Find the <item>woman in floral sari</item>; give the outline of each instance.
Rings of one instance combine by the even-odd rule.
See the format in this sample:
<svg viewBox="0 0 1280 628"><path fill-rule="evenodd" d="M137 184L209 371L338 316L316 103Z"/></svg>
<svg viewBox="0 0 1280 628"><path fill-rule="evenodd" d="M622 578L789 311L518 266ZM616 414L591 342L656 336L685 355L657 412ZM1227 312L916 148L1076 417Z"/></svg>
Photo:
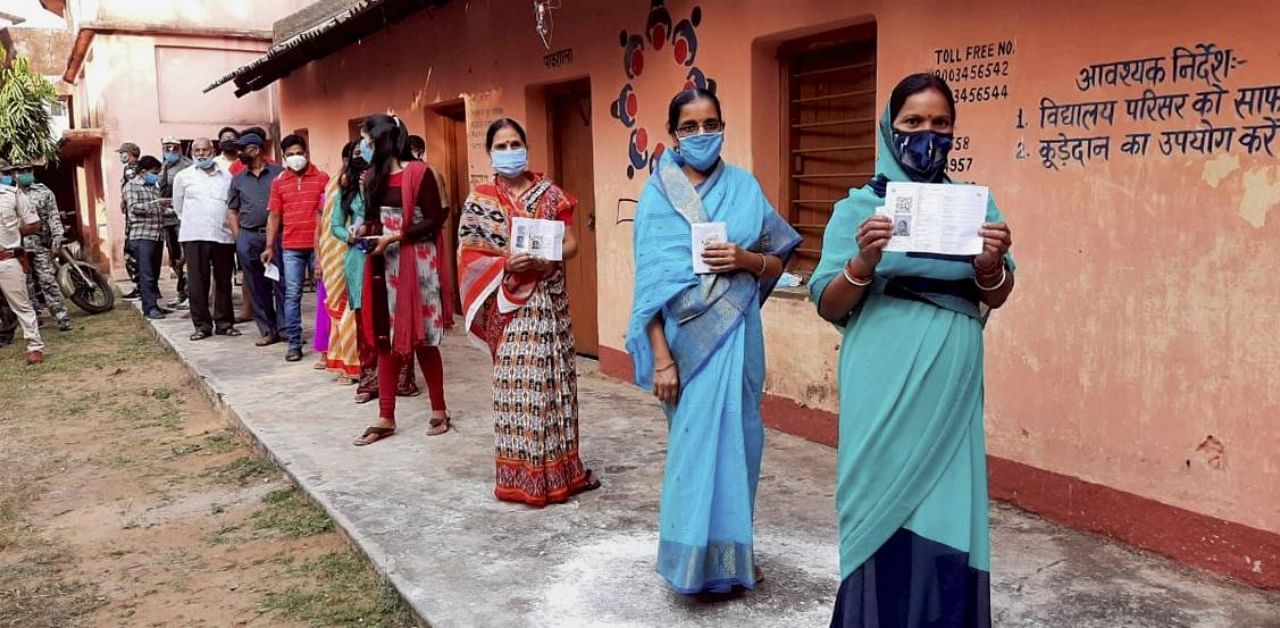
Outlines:
<svg viewBox="0 0 1280 628"><path fill-rule="evenodd" d="M831 624L833 628L991 627L987 482L983 418L983 329L989 310L1003 305L1014 287L1014 262L1008 254L1012 235L993 199L988 203L981 253L970 258L884 251L895 230L888 216L878 215L889 182L948 184L946 169L955 120L955 99L946 83L930 74L907 76L894 90L880 124L875 179L836 204L824 238L822 258L812 277L810 293L822 316L843 332L838 369L840 404L836 502L840 532L841 583Z"/></svg>
<svg viewBox="0 0 1280 628"><path fill-rule="evenodd" d="M497 174L492 183L479 184L465 202L459 228L459 251L466 331L472 340L489 353L494 363L493 388L496 454L496 498L536 506L564 502L577 493L599 487L599 482L579 459L578 402L574 343L563 264L523 254L512 255L509 248L511 219L518 217L560 221L571 227L576 200L542 175L527 170L527 139L519 123L506 118L495 121L487 131L486 146ZM578 247L571 228L566 228L563 244L564 259L572 259Z"/></svg>
<svg viewBox="0 0 1280 628"><path fill-rule="evenodd" d="M735 586L753 589L762 576L754 561L753 518L765 433L761 413L765 358L760 311L801 237L775 213L753 175L720 160L724 126L719 101L712 92L696 89L679 92L669 106L668 128L678 148L663 154L640 199L635 222L634 247L636 275L633 310L626 340L638 386L652 390L662 402L669 421L668 446L660 511L657 571L681 594L730 591ZM695 275L692 242L693 224L722 223L728 241L708 244L702 258L710 272Z"/></svg>

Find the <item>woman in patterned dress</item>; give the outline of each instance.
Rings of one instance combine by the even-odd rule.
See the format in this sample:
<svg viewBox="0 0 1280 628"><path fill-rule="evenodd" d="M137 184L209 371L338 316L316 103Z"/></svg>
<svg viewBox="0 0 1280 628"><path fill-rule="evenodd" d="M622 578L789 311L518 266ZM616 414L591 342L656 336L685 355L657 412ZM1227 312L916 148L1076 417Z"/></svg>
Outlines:
<svg viewBox="0 0 1280 628"><path fill-rule="evenodd" d="M367 342L378 349L379 419L354 442L358 446L371 444L394 433L397 380L401 364L416 354L425 378L433 411L427 436L447 433L451 423L444 399L442 358L439 348L444 336L440 250L438 243L447 216L442 207L435 178L424 163L406 160L408 131L396 117L378 114L368 117L361 128L360 157L371 165L365 183L366 219L353 235L372 247L364 271L361 314Z"/></svg>
<svg viewBox="0 0 1280 628"><path fill-rule="evenodd" d="M514 217L562 221L571 227L576 200L544 176L527 170L527 141L524 129L515 121L503 117L489 127L485 143L497 174L491 183L478 184L464 204L459 229L460 264L466 331L474 342L489 353L494 363L493 381L496 457L496 498L536 506L565 502L576 493L598 488L600 483L579 459L578 407L574 342L563 264L509 251L509 227ZM564 259L571 259L577 253L577 243L571 228L566 228L563 244Z"/></svg>

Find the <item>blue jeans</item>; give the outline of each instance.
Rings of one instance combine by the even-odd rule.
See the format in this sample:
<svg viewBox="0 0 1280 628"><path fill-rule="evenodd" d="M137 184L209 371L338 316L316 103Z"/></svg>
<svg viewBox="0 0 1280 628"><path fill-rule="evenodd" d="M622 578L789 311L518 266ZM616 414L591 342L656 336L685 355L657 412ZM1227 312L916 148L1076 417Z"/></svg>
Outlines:
<svg viewBox="0 0 1280 628"><path fill-rule="evenodd" d="M160 312L158 303L159 293L158 281L161 270L164 242L157 240L134 239L128 241L128 246L138 261L137 284L144 314L151 314Z"/></svg>
<svg viewBox="0 0 1280 628"><path fill-rule="evenodd" d="M301 349L303 344L302 335L302 318L301 303L304 283L308 268L314 263L314 251L310 249L285 249L283 255L285 293L284 314L284 335L290 349Z"/></svg>

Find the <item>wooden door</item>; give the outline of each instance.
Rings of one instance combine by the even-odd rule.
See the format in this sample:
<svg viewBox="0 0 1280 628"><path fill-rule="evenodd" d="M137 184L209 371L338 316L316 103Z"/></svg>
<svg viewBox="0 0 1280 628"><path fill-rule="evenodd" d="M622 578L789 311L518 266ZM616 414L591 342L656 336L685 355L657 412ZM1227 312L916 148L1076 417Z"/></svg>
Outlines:
<svg viewBox="0 0 1280 628"><path fill-rule="evenodd" d="M466 120L464 105L458 104L437 110L442 124L443 145L438 147L428 145L428 162L445 165L441 174L445 182L446 192L444 200L449 204L449 218L446 224L445 255L454 279L454 299L456 315L463 314L457 262L458 238L458 222L463 204L470 192ZM444 151L444 160L433 158L436 150Z"/></svg>
<svg viewBox="0 0 1280 628"><path fill-rule="evenodd" d="M578 240L578 252L575 258L566 263L566 277L577 352L595 358L599 352L597 300L594 179L593 174L592 113L589 83L579 82L547 90L552 143L553 174L558 184L578 200L572 229Z"/></svg>

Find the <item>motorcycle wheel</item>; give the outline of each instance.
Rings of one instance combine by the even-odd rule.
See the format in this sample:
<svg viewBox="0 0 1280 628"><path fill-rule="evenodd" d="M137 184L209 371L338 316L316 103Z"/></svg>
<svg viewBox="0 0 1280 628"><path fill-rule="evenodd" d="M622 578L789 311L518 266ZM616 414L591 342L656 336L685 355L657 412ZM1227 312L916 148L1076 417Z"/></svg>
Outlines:
<svg viewBox="0 0 1280 628"><path fill-rule="evenodd" d="M57 273L57 280L62 293L78 307L89 314L97 314L109 311L114 308L115 295L112 286L96 267L85 262L76 261L76 265L92 283L87 284L66 263L60 266Z"/></svg>

